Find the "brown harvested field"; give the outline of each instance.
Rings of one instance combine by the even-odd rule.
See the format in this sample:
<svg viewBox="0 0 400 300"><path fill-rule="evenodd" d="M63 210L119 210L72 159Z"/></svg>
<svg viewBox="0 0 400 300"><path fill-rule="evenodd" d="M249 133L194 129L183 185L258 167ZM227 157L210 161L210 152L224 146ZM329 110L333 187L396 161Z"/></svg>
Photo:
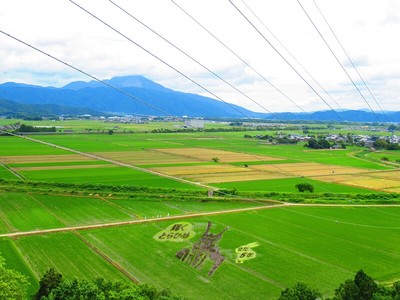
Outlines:
<svg viewBox="0 0 400 300"><path fill-rule="evenodd" d="M179 176L191 180L204 183L210 183L231 182L240 181L261 180L283 178L288 176L274 172L268 172L257 170L253 170L249 168L220 164L214 164L216 165L211 165L184 167L166 167L152 168L151 170L174 176Z"/></svg>
<svg viewBox="0 0 400 300"><path fill-rule="evenodd" d="M385 179L376 178L370 177L371 178L367 178L359 180L356 180L344 181L340 183L356 186L368 188L373 189L380 189L395 188L400 187L400 181Z"/></svg>
<svg viewBox="0 0 400 300"><path fill-rule="evenodd" d="M184 163L188 163L199 162L199 160L182 156L154 151L134 151L112 152L100 152L92 153L98 156L118 161L135 165L158 164L167 164Z"/></svg>
<svg viewBox="0 0 400 300"><path fill-rule="evenodd" d="M358 180L362 180L366 178L370 178L367 176L359 175L355 174L357 175L336 175L320 176L316 176L312 178L314 179L327 182L332 182L339 183L345 181Z"/></svg>
<svg viewBox="0 0 400 300"><path fill-rule="evenodd" d="M7 164L30 163L37 163L58 162L70 162L87 161L91 161L96 159L85 156L76 154L64 154L62 155L41 155L19 156L0 156L0 162Z"/></svg>
<svg viewBox="0 0 400 300"><path fill-rule="evenodd" d="M248 172L246 173L240 173L242 174L234 173L227 173L219 174L219 176L213 176L213 174L203 175L196 176L196 175L187 176L189 179L198 181L204 183L214 183L233 182L244 181L263 180L276 179L285 178L289 178L281 174L254 172Z"/></svg>
<svg viewBox="0 0 400 300"><path fill-rule="evenodd" d="M183 175L187 175L210 174L212 175L218 173L237 173L248 172L252 171L247 168L221 164L217 164L213 165L192 166L188 167L187 166L181 167L165 167L151 168L150 170L170 175L176 176Z"/></svg>
<svg viewBox="0 0 400 300"><path fill-rule="evenodd" d="M172 154L194 159L202 161L210 161L215 157L219 158L219 162L239 162L262 161L267 161L282 160L281 158L259 155L253 155L245 153L234 152L204 148L175 148L173 149L152 149L155 151L162 153Z"/></svg>
<svg viewBox="0 0 400 300"><path fill-rule="evenodd" d="M386 192L389 192L400 193L400 187L396 187L398 188L393 188L385 189Z"/></svg>
<svg viewBox="0 0 400 300"><path fill-rule="evenodd" d="M400 182L400 171L398 170L396 170L394 171L375 172L368 174L373 177L383 178L395 180L399 180Z"/></svg>
<svg viewBox="0 0 400 300"><path fill-rule="evenodd" d="M17 167L11 168L15 171L30 171L49 170L55 170L74 169L83 169L102 168L110 168L117 167L117 165L109 164L101 164L97 165L80 165L60 166L45 166L25 167Z"/></svg>
<svg viewBox="0 0 400 300"><path fill-rule="evenodd" d="M328 175L355 174L359 174L369 172L369 170L351 167L335 166L316 163L289 163L285 164L281 164L277 165L272 164L260 165L252 165L248 168L272 172L277 172L281 173L290 174L294 176L304 176L308 177Z"/></svg>

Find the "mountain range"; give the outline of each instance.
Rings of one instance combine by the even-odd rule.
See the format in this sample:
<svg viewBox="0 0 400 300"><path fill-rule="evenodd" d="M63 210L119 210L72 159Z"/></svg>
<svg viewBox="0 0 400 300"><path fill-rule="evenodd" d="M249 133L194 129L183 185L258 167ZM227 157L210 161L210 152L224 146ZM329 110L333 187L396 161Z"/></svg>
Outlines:
<svg viewBox="0 0 400 300"><path fill-rule="evenodd" d="M383 121L400 122L400 112L388 112L381 114L365 111L322 111L310 113L264 113L254 112L234 104L229 104L210 98L194 94L181 92L170 89L139 75L114 77L102 83L98 81L91 81L87 82L81 81L72 82L60 88L39 86L9 82L0 85L0 99L4 99L0 103L0 114L11 105L10 101L24 105L29 105L30 111L35 110L39 114L49 110L62 114L70 114L76 112L75 114L88 114L97 115L101 113L116 114L143 115L163 116L167 114L173 116L180 116L214 118L256 118L276 120L292 120L351 121L366 122Z"/></svg>

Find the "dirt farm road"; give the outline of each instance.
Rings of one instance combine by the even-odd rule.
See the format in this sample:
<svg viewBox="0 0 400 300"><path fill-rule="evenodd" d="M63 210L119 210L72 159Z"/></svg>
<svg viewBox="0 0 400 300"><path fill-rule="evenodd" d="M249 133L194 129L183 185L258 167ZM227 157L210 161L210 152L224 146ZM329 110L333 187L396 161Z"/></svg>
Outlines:
<svg viewBox="0 0 400 300"><path fill-rule="evenodd" d="M361 207L370 207L374 208L381 207L400 207L400 205L394 204L373 204L369 205L365 204L310 204L288 203L283 202L280 204L270 205L266 205L254 207L235 209L206 212L168 216L155 218L135 219L137 220L126 221L107 223L87 225L67 227L19 232L0 234L0 238L10 237L14 238L23 236L38 235L61 232L76 231L93 229L111 227L157 222L172 220L179 220L200 217L220 215L224 214L237 213L249 211L253 211L289 207Z"/></svg>
<svg viewBox="0 0 400 300"><path fill-rule="evenodd" d="M42 141L25 136L12 133L6 131L0 130L0 133L6 134L28 140L34 142L42 144L55 148L63 150L84 156L103 161L119 166L128 168L166 178L184 183L197 186L203 188L210 190L217 190L217 188L200 183L187 180L177 177L161 173L155 171L142 168L129 164L92 154L83 152L69 148Z"/></svg>

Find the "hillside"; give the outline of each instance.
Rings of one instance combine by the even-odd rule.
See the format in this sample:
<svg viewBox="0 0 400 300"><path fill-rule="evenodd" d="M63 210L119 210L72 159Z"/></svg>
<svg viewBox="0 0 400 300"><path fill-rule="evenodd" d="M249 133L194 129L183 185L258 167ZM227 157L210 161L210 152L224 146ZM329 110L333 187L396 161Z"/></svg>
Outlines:
<svg viewBox="0 0 400 300"><path fill-rule="evenodd" d="M255 112L233 104L227 104L217 100L195 94L185 93L169 89L142 76L135 75L115 77L104 82L133 96L132 98L97 81L86 82L82 81L72 82L60 88L35 86L26 84L10 83L0 84L0 98L6 99L29 105L49 104L67 107L77 107L82 108L83 113L90 113L86 110L117 114L146 115L166 116L165 112L173 116L181 116L213 118L256 118L274 120L344 121L367 122L400 122L400 112L373 113L369 111L351 110L335 112L331 111L320 111L308 113L292 113L288 112L271 114ZM35 110L38 114L42 114L43 107L36 107ZM65 108L54 110L66 114ZM1 104L2 109L8 106ZM158 111L150 106L157 107ZM140 99L135 101L134 97ZM148 103L147 105L140 101Z"/></svg>
<svg viewBox="0 0 400 300"><path fill-rule="evenodd" d="M3 99L0 99L0 115L2 116L18 118L33 117L53 116L62 115L81 115L85 114L96 115L100 115L101 113L88 108L70 107L53 104L25 104L7 100Z"/></svg>

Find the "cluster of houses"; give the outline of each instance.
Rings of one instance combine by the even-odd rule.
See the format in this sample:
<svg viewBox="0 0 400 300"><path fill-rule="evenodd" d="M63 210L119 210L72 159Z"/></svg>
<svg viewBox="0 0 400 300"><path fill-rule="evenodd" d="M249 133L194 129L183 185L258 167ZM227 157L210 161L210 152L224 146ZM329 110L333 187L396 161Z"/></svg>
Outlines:
<svg viewBox="0 0 400 300"><path fill-rule="evenodd" d="M328 141L333 145L332 148L341 148L341 144L355 144L361 146L369 147L373 147L374 143L378 140L382 139L386 141L391 144L400 144L400 137L393 134L393 133L389 136L371 135L356 135L330 134L323 138ZM278 132L274 138L272 143L277 143L284 140L292 142L290 143L302 142L306 142L314 137L306 135L296 134L285 134ZM261 139L265 139L265 136L260 135L256 135L255 138Z"/></svg>

